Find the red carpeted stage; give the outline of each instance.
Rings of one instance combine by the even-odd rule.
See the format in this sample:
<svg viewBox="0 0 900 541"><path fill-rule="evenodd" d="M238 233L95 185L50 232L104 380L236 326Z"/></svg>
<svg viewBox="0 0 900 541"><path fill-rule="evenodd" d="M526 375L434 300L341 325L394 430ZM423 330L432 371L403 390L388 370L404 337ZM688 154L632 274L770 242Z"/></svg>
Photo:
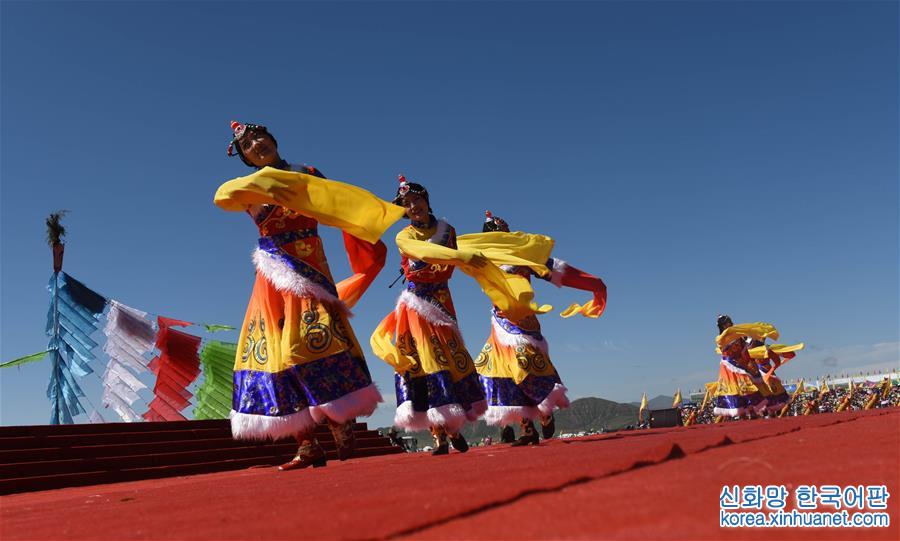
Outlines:
<svg viewBox="0 0 900 541"><path fill-rule="evenodd" d="M571 440L554 440L536 447L518 448L497 445L439 458L422 453L360 458L314 470L280 472L271 467L170 478L32 492L0 497L0 536L5 541L20 539L550 539L568 538L589 539L899 539L900 408L880 410L628 432ZM723 485L784 485L792 492L799 485L886 485L891 495L887 503L891 521L890 528L771 528L719 529L719 497Z"/></svg>

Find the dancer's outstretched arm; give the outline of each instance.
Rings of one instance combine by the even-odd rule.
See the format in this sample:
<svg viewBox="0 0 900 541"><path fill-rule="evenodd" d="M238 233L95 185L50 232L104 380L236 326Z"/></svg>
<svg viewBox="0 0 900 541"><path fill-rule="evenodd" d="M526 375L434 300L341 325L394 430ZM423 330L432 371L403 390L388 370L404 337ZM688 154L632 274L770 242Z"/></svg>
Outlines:
<svg viewBox="0 0 900 541"><path fill-rule="evenodd" d="M567 318L577 314L583 315L590 318L598 318L604 312L607 300L607 289L605 284L600 278L579 269L560 259L550 258L547 265L551 272L549 279L553 284L559 287L567 287L592 292L594 297L589 301L581 305L577 304L572 305L561 313L562 317Z"/></svg>

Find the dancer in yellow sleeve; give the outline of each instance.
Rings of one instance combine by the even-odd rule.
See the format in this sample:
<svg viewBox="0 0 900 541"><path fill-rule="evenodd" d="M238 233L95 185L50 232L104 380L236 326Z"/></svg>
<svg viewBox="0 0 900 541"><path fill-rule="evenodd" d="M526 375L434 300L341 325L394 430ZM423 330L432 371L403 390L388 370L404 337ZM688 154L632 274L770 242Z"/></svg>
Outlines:
<svg viewBox="0 0 900 541"><path fill-rule="evenodd" d="M779 332L773 325L766 323L752 323L735 325L729 315L718 315L717 324L720 334L716 337L717 350L721 355L718 386L716 392L714 414L729 417L753 417L768 411L773 416L782 409L789 399L780 381L773 371L805 346L801 343L792 345L771 344L765 345L767 339L779 339Z"/></svg>
<svg viewBox="0 0 900 541"><path fill-rule="evenodd" d="M406 283L395 308L379 325L371 339L374 352L394 368L397 403L394 425L409 431L431 429L435 442L433 455L448 454L450 444L460 452L468 451L468 445L460 430L466 422L475 420L483 414L486 406L472 359L463 342L448 284L456 266L483 267L487 261L477 253L460 253L454 228L444 220L435 218L430 205L428 192L421 184L409 182L402 175L395 201L403 206L411 224L397 234L397 243L401 250L401 264ZM430 262L415 258L416 248L426 243L434 246L423 246ZM437 259L441 254L432 252L448 253L445 263Z"/></svg>
<svg viewBox="0 0 900 541"><path fill-rule="evenodd" d="M782 410L789 399L780 379L774 374L776 368L795 356L796 352L804 348L802 343L790 345L777 344L765 345L767 339L777 340L779 336L778 329L768 323L744 323L736 326L729 315L719 315L716 324L720 330L716 340L716 350L723 356L719 366L719 381L716 390L714 414L726 417L753 417L768 412L772 417Z"/></svg>
<svg viewBox="0 0 900 541"><path fill-rule="evenodd" d="M488 403L484 418L488 425L501 425L501 442L510 442L513 438L511 424L517 422L521 425L521 436L511 444L518 446L539 443L539 437L534 425L534 420L540 420L542 438L550 439L555 432L554 409L569 407L567 391L550 359L548 344L542 333L537 317L533 314L514 319L494 305L491 314L491 335L474 362ZM592 311L571 310L592 317L599 317L606 306L606 287L602 280L577 269L561 260L550 257L548 252L538 266L504 265L500 268L508 274L521 276L526 281L533 276L549 281L558 287L567 286L593 292L594 296L590 303L596 308ZM502 219L487 212L482 231L489 235L509 235L509 225Z"/></svg>
<svg viewBox="0 0 900 541"><path fill-rule="evenodd" d="M748 354L748 338L765 338L767 332L778 333L772 325L758 324L759 329L737 329L729 315L718 315L717 326L720 334L716 338L717 349L721 355L718 385L716 390L713 413L718 416L738 418L743 417L754 417L766 410L768 391L756 365Z"/></svg>
<svg viewBox="0 0 900 541"><path fill-rule="evenodd" d="M326 179L315 167L289 164L279 155L277 142L264 126L232 122L233 140L228 150L257 172L225 183L216 192L215 203L226 210L248 212L261 234L253 258L256 269L256 280L241 330L234 370L234 391L231 417L232 435L237 439L274 439L294 436L300 444L295 459L281 466L282 470L326 465L326 453L313 435L317 424L326 420L334 436L340 460L349 457L354 447L352 424L355 417L370 415L382 398L372 380L362 351L348 321L350 310L384 265L386 249L378 237L403 214L401 209L355 186ZM332 276L318 230L319 223L341 228L354 276L336 284Z"/></svg>

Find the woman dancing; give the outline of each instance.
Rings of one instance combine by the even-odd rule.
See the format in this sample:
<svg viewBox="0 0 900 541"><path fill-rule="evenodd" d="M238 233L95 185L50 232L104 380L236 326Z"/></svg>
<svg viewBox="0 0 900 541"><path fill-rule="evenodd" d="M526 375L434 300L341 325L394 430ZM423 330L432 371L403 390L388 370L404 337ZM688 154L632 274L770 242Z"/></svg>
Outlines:
<svg viewBox="0 0 900 541"><path fill-rule="evenodd" d="M543 439L550 439L555 431L554 410L569 406L566 389L550 359L548 345L536 316L531 314L523 318L512 319L495 305L491 313L491 334L474 363L486 396L488 406L484 418L488 425L501 425L501 443L513 440L511 423L520 422L521 432L519 439L512 442L512 446L537 445L540 440L533 421L540 420ZM504 265L500 267L506 273L518 275L529 281L532 276L551 282L558 287L566 286L593 292L596 309L588 312L589 317L600 317L606 305L606 287L602 280L578 269L559 259L548 258L541 273L527 266L515 265ZM487 211L482 231L498 237L510 233L508 223Z"/></svg>
<svg viewBox="0 0 900 541"><path fill-rule="evenodd" d="M326 421L335 439L339 459L349 458L354 447L353 418L370 415L382 398L372 380L362 351L348 321L350 310L384 265L386 249L378 237L402 215L402 210L362 189L327 179L314 167L287 163L279 154L277 141L264 126L232 122L233 138L227 154L236 155L256 173L224 183L216 193L215 203L226 210L248 212L261 234L253 258L256 269L256 279L241 330L234 370L233 410L231 414L232 435L237 439L274 439L294 436L299 442L298 454L280 470L325 466L326 454L314 435L317 424ZM319 223L341 228L354 276L336 284L332 276L318 232Z"/></svg>

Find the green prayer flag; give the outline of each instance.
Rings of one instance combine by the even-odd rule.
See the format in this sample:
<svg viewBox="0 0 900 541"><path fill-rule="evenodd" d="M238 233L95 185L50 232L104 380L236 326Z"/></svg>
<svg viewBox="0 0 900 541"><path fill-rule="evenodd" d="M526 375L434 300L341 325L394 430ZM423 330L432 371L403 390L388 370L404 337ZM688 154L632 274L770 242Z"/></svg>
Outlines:
<svg viewBox="0 0 900 541"><path fill-rule="evenodd" d="M41 360L46 357L50 350L46 350L41 352L32 354L25 356L6 362L0 364L0 368L3 368L25 364Z"/></svg>
<svg viewBox="0 0 900 541"><path fill-rule="evenodd" d="M202 384L195 394L197 401L194 411L194 419L226 419L230 413L233 382L233 369L234 361L237 351L237 344L211 340L206 343L200 353L200 358L204 379Z"/></svg>
<svg viewBox="0 0 900 541"><path fill-rule="evenodd" d="M209 324L203 323L199 324L206 328L207 332L215 332L229 330L234 330L235 327L227 325L219 324Z"/></svg>

